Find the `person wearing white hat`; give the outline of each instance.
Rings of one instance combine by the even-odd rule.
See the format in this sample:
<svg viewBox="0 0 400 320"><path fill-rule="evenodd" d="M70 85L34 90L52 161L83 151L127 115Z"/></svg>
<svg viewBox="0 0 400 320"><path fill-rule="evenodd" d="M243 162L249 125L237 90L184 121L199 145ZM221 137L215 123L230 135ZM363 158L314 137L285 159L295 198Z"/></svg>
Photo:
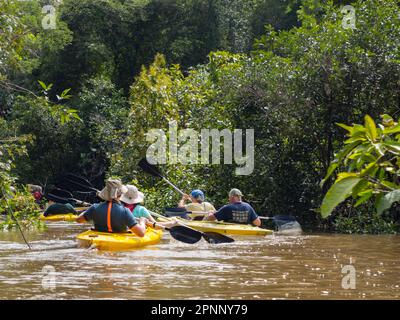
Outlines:
<svg viewBox="0 0 400 320"><path fill-rule="evenodd" d="M124 204L125 208L128 208L136 219L145 218L147 219L147 225L157 229L161 229L170 228L178 224L178 223L175 219L170 222L156 222L147 209L143 206L144 198L144 194L138 190L136 186L131 185L127 185L127 192L122 195L120 200Z"/></svg>
<svg viewBox="0 0 400 320"><path fill-rule="evenodd" d="M133 213L134 217L139 218L143 217L147 219L151 217L150 213L148 211L142 204L144 201L144 195L143 193L139 191L137 187L133 185L126 185L128 191L121 196L121 201L124 205L127 208Z"/></svg>
<svg viewBox="0 0 400 320"><path fill-rule="evenodd" d="M119 233L128 231L128 229L141 238L145 235L146 229L147 219L143 217L144 218L135 219L129 209L124 207L120 200L123 195L128 191L127 187L122 184L120 180L112 179L107 179L105 188L98 193L98 196L105 201L104 202L93 205L79 216L76 221L82 223L88 221L93 221L95 230L102 232Z"/></svg>

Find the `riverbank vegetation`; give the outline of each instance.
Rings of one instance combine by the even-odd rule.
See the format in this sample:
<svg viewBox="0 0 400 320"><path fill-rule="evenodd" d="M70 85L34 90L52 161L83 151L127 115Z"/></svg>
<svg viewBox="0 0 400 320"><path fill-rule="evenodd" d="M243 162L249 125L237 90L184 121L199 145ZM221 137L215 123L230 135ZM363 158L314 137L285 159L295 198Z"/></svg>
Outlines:
<svg viewBox="0 0 400 320"><path fill-rule="evenodd" d="M398 148L397 125L400 96L400 67L399 44L400 35L399 6L395 0L337 1L307 0L276 1L272 0L224 1L195 0L146 1L128 0L66 0L52 3L57 10L56 29L43 29L42 5L53 1L4 1L0 5L2 31L0 35L0 138L31 137L23 145L27 152L16 156L9 171L0 166L0 173L17 178L17 185L32 183L51 186L65 171L84 175L99 188L105 176L117 175L127 182L133 182L146 192L147 206L158 210L176 203L179 197L166 185L142 174L137 167L137 161L145 155L149 144L145 135L152 127L168 131L169 121L176 121L179 128L199 131L204 128L227 129L255 129L255 165L253 173L247 176L236 176L234 165L164 165L163 169L170 179L187 191L195 187L204 189L208 198L218 206L223 204L231 187L240 188L261 215L294 214L305 228L344 232L391 233L397 231ZM355 15L341 8L351 3ZM354 25L346 24L352 16ZM344 127L350 136L346 138Z"/></svg>

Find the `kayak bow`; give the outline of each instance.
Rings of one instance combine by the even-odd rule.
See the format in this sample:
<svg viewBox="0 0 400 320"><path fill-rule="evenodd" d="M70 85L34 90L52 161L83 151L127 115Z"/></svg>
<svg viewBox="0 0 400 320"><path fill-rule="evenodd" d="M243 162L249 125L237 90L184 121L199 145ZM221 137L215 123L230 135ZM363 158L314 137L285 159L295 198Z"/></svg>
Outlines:
<svg viewBox="0 0 400 320"><path fill-rule="evenodd" d="M84 247L89 247L93 246L99 250L118 251L131 250L144 247L148 245L152 245L157 244L160 242L162 235L162 231L149 228L146 230L145 237L139 237L132 233L111 233L101 232L90 230L84 232L78 235L77 238L79 246Z"/></svg>

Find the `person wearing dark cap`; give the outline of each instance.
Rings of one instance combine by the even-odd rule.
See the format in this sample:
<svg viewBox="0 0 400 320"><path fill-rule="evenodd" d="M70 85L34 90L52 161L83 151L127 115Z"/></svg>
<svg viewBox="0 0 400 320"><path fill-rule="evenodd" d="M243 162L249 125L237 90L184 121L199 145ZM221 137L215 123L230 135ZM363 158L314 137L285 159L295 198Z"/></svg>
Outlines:
<svg viewBox="0 0 400 320"><path fill-rule="evenodd" d="M235 223L246 224L252 224L256 226L261 226L261 221L250 204L242 201L242 193L239 189L233 188L229 193L229 203L218 210L217 212L211 213L206 217L206 220L216 220Z"/></svg>
<svg viewBox="0 0 400 320"><path fill-rule="evenodd" d="M46 194L45 197L48 201L48 205L44 213L43 214L45 217L54 215L63 214L67 214L71 213L75 215L78 215L78 213L70 203L62 203L58 202L59 200L57 197L51 194Z"/></svg>

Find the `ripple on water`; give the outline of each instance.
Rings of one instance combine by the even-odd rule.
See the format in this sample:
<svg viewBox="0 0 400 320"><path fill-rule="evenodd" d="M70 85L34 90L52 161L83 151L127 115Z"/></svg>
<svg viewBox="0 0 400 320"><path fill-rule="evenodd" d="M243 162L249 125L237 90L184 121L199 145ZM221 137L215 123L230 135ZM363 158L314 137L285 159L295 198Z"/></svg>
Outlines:
<svg viewBox="0 0 400 320"><path fill-rule="evenodd" d="M34 250L29 252L17 233L2 234L0 240L0 299L86 299L90 298L103 299L185 299L287 299L312 298L323 299L342 298L351 299L383 297L398 298L400 294L400 286L398 257L400 253L400 237L316 235L278 235L263 237L235 237L235 244L212 245L202 241L194 245L183 244L174 240L167 233L159 245L126 252L104 252L76 247L75 236L88 226L61 223L51 225L47 231L28 235ZM341 289L342 267L351 261L358 272L357 289L350 292ZM42 286L44 266L54 266L55 290L48 290Z"/></svg>

